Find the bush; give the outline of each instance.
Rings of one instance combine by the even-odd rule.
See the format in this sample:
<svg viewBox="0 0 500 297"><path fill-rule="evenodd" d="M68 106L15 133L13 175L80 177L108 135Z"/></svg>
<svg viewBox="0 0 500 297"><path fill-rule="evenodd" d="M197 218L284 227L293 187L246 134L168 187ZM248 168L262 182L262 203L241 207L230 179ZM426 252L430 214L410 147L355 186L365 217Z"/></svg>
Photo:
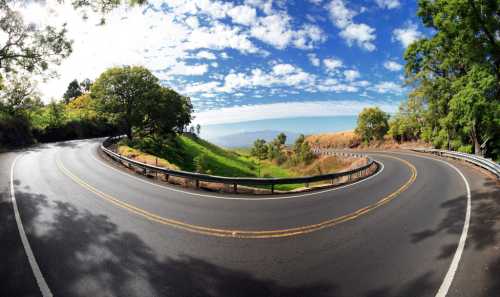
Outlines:
<svg viewBox="0 0 500 297"><path fill-rule="evenodd" d="M17 117L11 116L4 114L0 114L0 146L6 148L12 148L30 145L35 142L31 130L31 126L29 120L23 117Z"/></svg>
<svg viewBox="0 0 500 297"><path fill-rule="evenodd" d="M357 127L355 131L365 142L369 142L373 140L383 140L384 136L389 130L389 125L388 123L389 115L377 107L372 108L364 108L359 115L357 122Z"/></svg>

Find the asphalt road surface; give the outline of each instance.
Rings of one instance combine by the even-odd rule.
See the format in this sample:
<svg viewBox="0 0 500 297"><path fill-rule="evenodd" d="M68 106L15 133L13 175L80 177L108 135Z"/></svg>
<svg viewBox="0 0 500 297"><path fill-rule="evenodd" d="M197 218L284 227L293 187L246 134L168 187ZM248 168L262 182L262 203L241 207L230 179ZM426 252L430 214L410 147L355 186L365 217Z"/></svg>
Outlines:
<svg viewBox="0 0 500 297"><path fill-rule="evenodd" d="M497 181L469 165L408 152L371 153L372 157L383 164L383 169L370 178L346 187L291 195L253 196L223 194L192 190L155 182L125 171L103 159L98 152L99 140L83 140L37 146L26 150L0 154L0 296L173 296L184 297L207 296L253 297L394 296L500 296L500 188Z"/></svg>

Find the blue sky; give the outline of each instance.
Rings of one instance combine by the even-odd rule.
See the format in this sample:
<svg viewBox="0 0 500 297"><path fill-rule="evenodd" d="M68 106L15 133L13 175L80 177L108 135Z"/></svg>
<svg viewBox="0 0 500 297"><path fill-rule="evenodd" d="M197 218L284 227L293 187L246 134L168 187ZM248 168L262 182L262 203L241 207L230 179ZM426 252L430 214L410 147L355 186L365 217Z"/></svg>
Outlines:
<svg viewBox="0 0 500 297"><path fill-rule="evenodd" d="M60 76L39 83L39 87L46 100L60 97L68 83L73 79L95 78L107 67L129 64L145 66L154 72L165 84L191 97L196 111L196 121L205 124L227 123L251 120L293 117L349 115L358 113L365 106L376 105L392 113L407 94L403 86L403 52L409 43L424 36L424 31L416 15L415 1L391 0L372 0L356 1L334 0L283 1L253 0L235 1L205 0L172 0L167 1L150 1L145 7L119 8L108 15L105 27L96 25L100 16L86 11L87 19L82 18L82 12L74 12L68 4L54 1L24 5L19 8L27 20L39 25L67 23L69 37L74 39L74 53L55 70Z"/></svg>

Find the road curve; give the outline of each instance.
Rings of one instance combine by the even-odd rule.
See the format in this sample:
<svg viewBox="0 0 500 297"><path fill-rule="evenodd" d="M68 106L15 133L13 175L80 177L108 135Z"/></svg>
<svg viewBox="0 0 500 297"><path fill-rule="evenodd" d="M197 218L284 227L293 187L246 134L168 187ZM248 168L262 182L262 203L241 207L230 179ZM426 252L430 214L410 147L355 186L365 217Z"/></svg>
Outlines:
<svg viewBox="0 0 500 297"><path fill-rule="evenodd" d="M463 264L473 260L496 264L496 256L492 253L497 243L496 221L489 229L494 240L481 249L474 249L476 228L474 207L469 204L466 180L472 183L472 202L475 194L482 190L489 203L496 203L490 196L498 194L498 186L473 169L462 165L456 169L445 162L421 155L406 153L373 153L372 157L383 164L383 170L373 177L346 187L292 195L261 196L229 195L196 191L162 184L125 172L104 160L98 153L99 140L82 140L38 146L26 151L0 155L1 167L12 169L12 188L16 203L8 210L0 203L0 214L6 213L5 230L0 229L0 236L5 237L10 248L1 251L7 254L17 250L16 262L7 265L13 273L0 269L0 275L6 283L0 289L0 296L318 296L493 296L500 291L499 281L470 263L472 270ZM474 284L469 284L465 276L472 272L479 274ZM472 239L466 237L469 210ZM495 209L488 208L483 215L500 215ZM488 251L488 257L477 256ZM10 195L3 193L3 199Z"/></svg>

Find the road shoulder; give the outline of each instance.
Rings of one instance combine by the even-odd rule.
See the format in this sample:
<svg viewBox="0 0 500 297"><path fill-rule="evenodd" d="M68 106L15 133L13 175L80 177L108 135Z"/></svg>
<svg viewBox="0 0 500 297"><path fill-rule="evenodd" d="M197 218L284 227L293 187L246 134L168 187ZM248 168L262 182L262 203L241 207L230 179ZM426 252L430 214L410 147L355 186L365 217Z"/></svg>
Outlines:
<svg viewBox="0 0 500 297"><path fill-rule="evenodd" d="M2 264L0 266L0 280L2 284L0 287L0 296L41 296L33 275L18 232L14 215L10 193L10 166L18 153L0 153L0 236L1 240L0 249L0 255Z"/></svg>

